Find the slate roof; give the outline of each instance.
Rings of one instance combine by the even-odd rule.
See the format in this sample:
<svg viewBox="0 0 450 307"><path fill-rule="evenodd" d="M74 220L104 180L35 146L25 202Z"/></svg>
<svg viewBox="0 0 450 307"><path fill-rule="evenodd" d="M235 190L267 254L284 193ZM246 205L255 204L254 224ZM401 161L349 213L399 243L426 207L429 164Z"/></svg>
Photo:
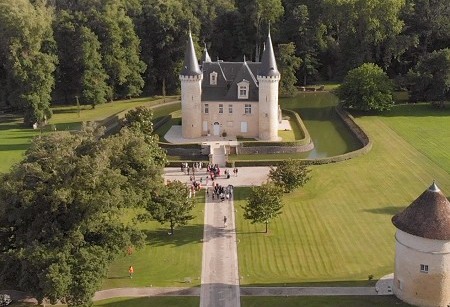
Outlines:
<svg viewBox="0 0 450 307"><path fill-rule="evenodd" d="M201 75L201 73L195 51L194 44L193 44L191 32L189 32L189 36L187 41L185 55L183 67L181 72L180 75L185 76L194 76Z"/></svg>
<svg viewBox="0 0 450 307"><path fill-rule="evenodd" d="M203 62L202 68L204 76L202 83L202 101L259 101L258 83L256 77L256 73L261 63L259 62L230 62L217 61L213 62ZM238 93L237 84L244 80L249 81L249 99L238 99ZM210 85L210 73L215 72L217 73L217 85Z"/></svg>
<svg viewBox="0 0 450 307"><path fill-rule="evenodd" d="M270 32L266 40L265 45L264 51L262 57L260 69L259 68L258 75L260 76L275 77L279 77L280 75L279 71L278 71L276 62L273 48L271 39L270 34Z"/></svg>
<svg viewBox="0 0 450 307"><path fill-rule="evenodd" d="M204 49L201 60L201 63L206 62L211 62L211 59L209 54L207 50L206 43Z"/></svg>
<svg viewBox="0 0 450 307"><path fill-rule="evenodd" d="M450 240L450 203L445 196L440 190L434 182L429 188L425 191L409 206L392 218L392 223L399 229L413 235L425 238L439 240Z"/></svg>

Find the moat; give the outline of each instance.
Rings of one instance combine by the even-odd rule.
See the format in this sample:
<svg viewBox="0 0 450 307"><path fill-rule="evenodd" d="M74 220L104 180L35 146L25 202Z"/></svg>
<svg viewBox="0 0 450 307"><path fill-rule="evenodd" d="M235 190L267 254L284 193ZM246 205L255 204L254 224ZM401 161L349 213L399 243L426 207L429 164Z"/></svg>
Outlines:
<svg viewBox="0 0 450 307"><path fill-rule="evenodd" d="M301 93L292 98L284 98L280 99L280 106L285 109L290 109L298 112L306 126L314 143L314 149L308 152L296 154L296 157L313 159L336 156L342 154L356 150L362 147L360 143L345 125L336 113L334 108L338 103L338 98L333 94L326 92L318 92L311 93Z"/></svg>

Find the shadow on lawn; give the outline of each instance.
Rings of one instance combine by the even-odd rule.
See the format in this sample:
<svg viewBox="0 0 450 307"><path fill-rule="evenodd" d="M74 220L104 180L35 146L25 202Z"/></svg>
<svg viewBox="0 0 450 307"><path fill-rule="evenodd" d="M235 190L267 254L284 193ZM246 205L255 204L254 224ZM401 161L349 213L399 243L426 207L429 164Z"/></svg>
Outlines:
<svg viewBox="0 0 450 307"><path fill-rule="evenodd" d="M404 206L389 206L387 207L371 209L366 209L362 211L378 214L394 215L396 214L403 210L406 207Z"/></svg>
<svg viewBox="0 0 450 307"><path fill-rule="evenodd" d="M156 230L149 230L144 232L147 236L146 242L153 246L162 246L167 245L182 246L188 244L196 243L200 244L202 240L203 236L203 232L204 224L196 224L194 225L188 225L180 227L176 227L173 235L170 235L170 228L160 228Z"/></svg>
<svg viewBox="0 0 450 307"><path fill-rule="evenodd" d="M14 144L4 145L0 145L0 151L24 151L28 149L30 145L31 144L27 143L25 144Z"/></svg>

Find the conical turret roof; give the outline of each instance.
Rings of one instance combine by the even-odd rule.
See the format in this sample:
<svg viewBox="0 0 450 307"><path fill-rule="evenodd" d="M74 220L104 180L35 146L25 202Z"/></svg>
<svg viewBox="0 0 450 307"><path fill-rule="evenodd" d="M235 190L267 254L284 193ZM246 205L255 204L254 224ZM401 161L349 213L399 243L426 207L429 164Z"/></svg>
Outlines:
<svg viewBox="0 0 450 307"><path fill-rule="evenodd" d="M193 44L191 32L189 30L189 35L186 47L184 62L182 70L180 74L180 75L187 76L194 76L201 75L201 73L195 51L194 44Z"/></svg>
<svg viewBox="0 0 450 307"><path fill-rule="evenodd" d="M392 219L393 224L399 229L407 233L424 238L439 240L450 240L450 203L445 196L440 190L437 185L434 183L425 191L409 206L399 213L395 215Z"/></svg>
<svg viewBox="0 0 450 307"><path fill-rule="evenodd" d="M201 61L202 63L205 62L211 62L211 59L209 54L207 50L206 43L204 49L204 50Z"/></svg>
<svg viewBox="0 0 450 307"><path fill-rule="evenodd" d="M274 52L271 39L270 32L269 33L264 46L264 51L262 57L260 69L259 68L258 75L261 76L272 77L276 77L280 76L280 74L277 68Z"/></svg>

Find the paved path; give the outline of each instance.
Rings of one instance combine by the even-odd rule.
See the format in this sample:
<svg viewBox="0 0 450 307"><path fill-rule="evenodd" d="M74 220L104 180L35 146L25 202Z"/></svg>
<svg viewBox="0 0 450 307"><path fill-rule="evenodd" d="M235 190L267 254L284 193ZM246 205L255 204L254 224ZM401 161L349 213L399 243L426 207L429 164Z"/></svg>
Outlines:
<svg viewBox="0 0 450 307"><path fill-rule="evenodd" d="M162 288L155 287L139 288L120 288L97 291L93 299L95 301L118 297L176 296L200 296L201 307L213 306L240 307L240 296L330 296L351 295L355 296L380 295L392 295L392 276L388 275L379 280L376 287L239 287L239 281L235 225L234 208L233 201L218 202L208 198L205 205L204 236L202 267L201 288L170 287ZM258 185L266 181L270 168L266 167L241 167L237 177L233 176L227 180L223 175L214 181L220 185L247 186ZM178 180L189 184L189 176L182 173L180 168L165 168L165 180ZM0 290L0 293L8 293L16 301L36 302L37 301L23 292L8 290ZM206 172L204 170L197 173L196 176L203 176L203 184L205 184ZM227 227L224 227L223 217L227 215ZM211 180L208 184L211 188Z"/></svg>
<svg viewBox="0 0 450 307"><path fill-rule="evenodd" d="M204 231L203 247L202 268L201 286L200 307L207 307L212 306L221 307L240 307L240 294L238 268L234 211L233 200L228 200L222 201L208 197L205 206ZM226 216L226 222L223 221Z"/></svg>
<svg viewBox="0 0 450 307"><path fill-rule="evenodd" d="M226 186L230 184L234 186L252 186L259 185L264 182L267 181L270 167L238 167L238 175L236 178L234 175L231 168L227 168L229 169L231 175L230 179L226 179L223 173L226 168L221 168L221 176L214 181L220 184ZM178 180L184 183L189 183L189 176L180 171L180 167L176 167L165 168L165 173L164 178L167 180ZM199 176L203 176L203 184L207 183L205 179L207 175L205 168L195 174L197 180L199 180ZM211 181L209 180L207 185L211 186Z"/></svg>

